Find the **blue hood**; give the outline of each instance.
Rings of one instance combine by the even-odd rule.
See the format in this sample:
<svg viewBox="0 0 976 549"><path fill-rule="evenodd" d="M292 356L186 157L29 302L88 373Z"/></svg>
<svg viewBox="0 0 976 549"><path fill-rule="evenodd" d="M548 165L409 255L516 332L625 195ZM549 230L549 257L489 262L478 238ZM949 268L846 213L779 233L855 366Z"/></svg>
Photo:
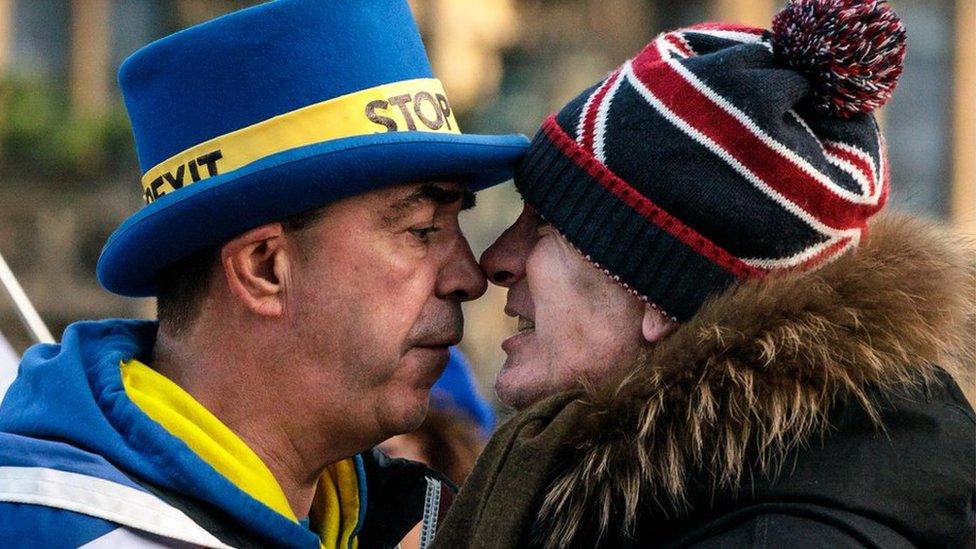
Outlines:
<svg viewBox="0 0 976 549"><path fill-rule="evenodd" d="M146 415L126 396L121 379L120 362L134 358L147 361L155 341L157 326L156 322L107 320L72 324L64 331L61 345L45 344L34 346L25 353L18 375L0 405L0 465L44 455L56 455L63 462L90 462L98 455L133 479L195 498L220 508L239 523L241 528L251 531L275 545L294 547L319 547L318 536L262 504L238 488L201 459L187 446Z"/></svg>

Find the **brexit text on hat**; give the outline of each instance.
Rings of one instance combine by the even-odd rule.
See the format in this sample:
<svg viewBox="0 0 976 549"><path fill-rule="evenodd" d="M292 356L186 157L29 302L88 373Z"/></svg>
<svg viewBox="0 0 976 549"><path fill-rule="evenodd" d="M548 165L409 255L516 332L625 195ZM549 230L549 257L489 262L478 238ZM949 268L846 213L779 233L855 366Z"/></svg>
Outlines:
<svg viewBox="0 0 976 549"><path fill-rule="evenodd" d="M150 169L142 176L143 196L148 205L166 194L203 180L228 173L275 154L296 148L346 138L383 132L413 131L460 134L457 123L441 83L437 79L425 78L385 84L356 92L304 107L204 141L173 156Z"/></svg>
<svg viewBox="0 0 976 549"><path fill-rule="evenodd" d="M219 149L204 154L184 164L179 164L174 171L167 171L153 179L145 190L145 201L150 204L161 195L160 188L167 183L172 190L178 190L186 184L199 181L205 177L212 177L219 174L217 163L223 156ZM206 171L205 175L200 170L205 167Z"/></svg>

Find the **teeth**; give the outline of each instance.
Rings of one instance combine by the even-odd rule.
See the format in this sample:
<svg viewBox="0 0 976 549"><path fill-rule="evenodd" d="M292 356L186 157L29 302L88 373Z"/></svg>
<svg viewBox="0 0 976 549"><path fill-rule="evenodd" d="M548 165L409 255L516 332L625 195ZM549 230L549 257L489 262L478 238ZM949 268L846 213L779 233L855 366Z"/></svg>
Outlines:
<svg viewBox="0 0 976 549"><path fill-rule="evenodd" d="M534 322L530 320L520 316L518 319L518 331L523 331L530 330L535 328Z"/></svg>

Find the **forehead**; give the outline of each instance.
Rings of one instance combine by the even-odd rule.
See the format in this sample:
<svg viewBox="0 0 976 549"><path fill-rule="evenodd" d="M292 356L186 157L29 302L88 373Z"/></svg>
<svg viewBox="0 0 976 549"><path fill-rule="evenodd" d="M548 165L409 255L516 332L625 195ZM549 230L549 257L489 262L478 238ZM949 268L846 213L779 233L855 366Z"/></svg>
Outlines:
<svg viewBox="0 0 976 549"><path fill-rule="evenodd" d="M380 212L391 209L402 209L425 203L447 203L461 198L467 191L466 186L456 182L445 181L431 182L405 183L373 190L361 194L346 198L335 204L340 207L356 207Z"/></svg>
<svg viewBox="0 0 976 549"><path fill-rule="evenodd" d="M441 182L413 183L401 184L373 190L338 200L313 213L311 219L291 228L292 232L303 242L309 245L320 246L330 244L342 246L361 246L391 231L399 232L404 229L407 223L414 224L423 220L429 223L431 216L441 216L437 208L453 208L444 212L455 214L465 206L466 197L474 197L463 183L445 181Z"/></svg>
<svg viewBox="0 0 976 549"><path fill-rule="evenodd" d="M314 215L314 219L307 223L302 223L301 227L316 227L322 230L357 230L369 227L380 229L391 225L414 214L436 211L439 206L451 206L462 209L474 206L474 196L465 185L456 182L445 181L441 182L410 183L401 184L373 190L339 200L317 211Z"/></svg>
<svg viewBox="0 0 976 549"><path fill-rule="evenodd" d="M526 228L522 233L530 240L527 275L531 277L540 277L551 281L556 280L595 292L604 292L608 287L618 286L600 267L585 257L582 252L553 226L547 223L538 224L541 219L531 205L526 202L522 215Z"/></svg>
<svg viewBox="0 0 976 549"><path fill-rule="evenodd" d="M379 216L383 223L390 225L409 217L415 213L435 211L442 207L450 208L455 214L457 210L473 207L474 203L474 196L466 186L455 182L426 182L395 186L377 191L375 196L370 197L369 204L363 206L368 208L370 212Z"/></svg>

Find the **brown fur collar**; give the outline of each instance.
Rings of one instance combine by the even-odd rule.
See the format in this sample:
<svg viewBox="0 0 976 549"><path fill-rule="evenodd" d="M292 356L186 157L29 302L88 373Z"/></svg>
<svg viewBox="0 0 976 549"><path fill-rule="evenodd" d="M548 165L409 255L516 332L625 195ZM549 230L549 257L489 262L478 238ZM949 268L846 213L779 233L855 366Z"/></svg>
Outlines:
<svg viewBox="0 0 976 549"><path fill-rule="evenodd" d="M937 364L959 379L973 371L973 331L976 314L976 265L972 247L933 225L911 218L886 214L876 221L859 249L812 274L780 276L738 286L707 303L694 318L664 340L622 378L586 392L586 419L563 470L557 472L544 499L535 530L548 546L568 546L590 517L599 517L598 528L605 532L613 512L626 531L633 528L639 506L653 502L679 509L686 494L685 478L698 466L710 472L716 489L735 489L748 466L768 474L787 451L825 429L827 409L840 399L855 399L877 418L868 390L899 391L931 380ZM749 449L759 455L758 463L744 463Z"/></svg>

